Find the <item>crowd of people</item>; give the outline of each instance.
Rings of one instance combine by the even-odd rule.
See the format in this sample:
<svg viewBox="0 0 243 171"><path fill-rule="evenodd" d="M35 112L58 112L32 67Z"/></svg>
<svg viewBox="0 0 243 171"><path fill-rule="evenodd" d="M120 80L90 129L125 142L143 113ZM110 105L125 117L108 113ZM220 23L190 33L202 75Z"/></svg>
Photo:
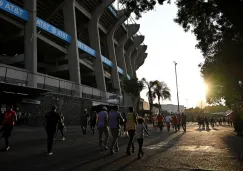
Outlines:
<svg viewBox="0 0 243 171"><path fill-rule="evenodd" d="M211 124L212 129L213 128L217 125L226 125L233 126L233 120L227 117L212 117L202 116L198 116L197 120L199 127L198 129L208 130L210 129L209 127Z"/></svg>
<svg viewBox="0 0 243 171"><path fill-rule="evenodd" d="M178 131L180 131L181 126L182 127L185 133L186 131L186 116L183 112L182 114L173 114L165 116L161 115L162 114L154 115L153 114L152 119L153 127L156 131L158 127L162 132L164 126L166 125L168 131L170 131L170 127L172 126L173 130Z"/></svg>
<svg viewBox="0 0 243 171"><path fill-rule="evenodd" d="M93 111L91 115L89 115L87 110L85 109L81 119L81 129L84 135L86 135L88 122L89 121L93 136L94 135L96 126L98 131L98 135L99 145L102 150L109 150L110 154L114 154L119 151L118 138L121 133L121 128L123 128L123 132L127 132L129 138L127 147L126 152L127 155L131 155L134 151L135 147L134 140L136 137L139 148L138 149L138 158L141 158L144 154L142 147L143 147L143 141L145 133L149 135L145 125L145 119L139 116L134 112L133 107L130 107L128 113L122 115L118 110L118 106L112 106L108 112L107 107L103 106L101 111L97 112ZM62 113L57 113L57 107L54 105L49 112L46 113L44 119L44 123L47 136L47 155L52 155L52 149L53 143L59 131L61 132L62 140L65 140L64 133L66 128L64 124L64 117ZM14 126L18 119L17 114L13 109L13 105L7 105L6 110L4 113L2 121L3 125L0 130L2 134L0 138L5 138L5 146L4 151L10 150L9 139ZM111 140L109 148L108 146L108 139L111 134Z"/></svg>

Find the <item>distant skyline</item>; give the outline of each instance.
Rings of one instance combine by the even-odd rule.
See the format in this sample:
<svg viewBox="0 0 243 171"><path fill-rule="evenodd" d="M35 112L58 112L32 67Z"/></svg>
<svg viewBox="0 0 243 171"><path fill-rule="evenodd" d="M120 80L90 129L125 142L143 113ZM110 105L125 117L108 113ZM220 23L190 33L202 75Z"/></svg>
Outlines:
<svg viewBox="0 0 243 171"><path fill-rule="evenodd" d="M176 16L177 9L176 5L172 3L171 5L166 4L162 6L158 5L155 10L143 14L141 19L135 22L140 24L140 31L145 37L144 43L149 46L147 50L148 56L144 64L137 70L137 75L139 79L145 77L148 81L155 80L165 81L171 90L172 97L171 101L164 101L165 104L177 104L176 88L175 79L174 61L178 62L177 68L180 105L187 106L187 98L188 100L188 107L193 107L197 106L198 101L205 100L205 86L202 79L198 65L199 64L204 61L203 57L199 49L194 48L197 42L195 36L190 32L185 33L182 27L173 21ZM146 90L141 93L141 97L147 101Z"/></svg>

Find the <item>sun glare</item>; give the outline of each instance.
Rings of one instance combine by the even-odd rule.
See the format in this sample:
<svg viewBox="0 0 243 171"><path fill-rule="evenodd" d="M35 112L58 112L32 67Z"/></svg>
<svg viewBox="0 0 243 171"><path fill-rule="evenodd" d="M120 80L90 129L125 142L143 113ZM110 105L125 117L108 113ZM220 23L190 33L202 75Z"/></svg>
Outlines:
<svg viewBox="0 0 243 171"><path fill-rule="evenodd" d="M189 99L191 102L192 103L196 106L201 106L201 103L203 103L203 107L206 103L206 99L207 85L202 81L203 82L192 83L194 84L190 86L191 90L190 88Z"/></svg>

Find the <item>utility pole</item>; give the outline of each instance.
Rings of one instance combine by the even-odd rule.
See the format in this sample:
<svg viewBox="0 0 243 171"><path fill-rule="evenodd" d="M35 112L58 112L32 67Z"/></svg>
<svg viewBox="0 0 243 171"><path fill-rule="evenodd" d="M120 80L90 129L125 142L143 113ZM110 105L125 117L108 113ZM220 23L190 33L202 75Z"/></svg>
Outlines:
<svg viewBox="0 0 243 171"><path fill-rule="evenodd" d="M177 74L177 63L178 62L174 61L175 67L175 71L176 83L177 95L178 109L178 113L180 113L179 102L179 98L178 87Z"/></svg>

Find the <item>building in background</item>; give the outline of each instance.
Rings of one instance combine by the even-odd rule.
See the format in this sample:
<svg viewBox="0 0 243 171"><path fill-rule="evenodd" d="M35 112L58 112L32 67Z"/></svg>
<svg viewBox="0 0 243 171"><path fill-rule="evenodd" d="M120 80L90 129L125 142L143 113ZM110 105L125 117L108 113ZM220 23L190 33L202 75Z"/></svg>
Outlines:
<svg viewBox="0 0 243 171"><path fill-rule="evenodd" d="M177 113L178 111L178 105L168 104L162 104L161 106L161 110L165 110L171 113ZM184 112L185 108L184 105L180 105L179 107L180 111L181 112L179 113Z"/></svg>
<svg viewBox="0 0 243 171"><path fill-rule="evenodd" d="M139 33L140 25L135 23L134 20L126 15L125 9L117 9L113 6L114 0L54 0L0 0L0 82L0 105L10 103L14 104L18 103L20 109L32 114L32 116L42 115L55 103L71 122L79 122L79 118L84 108L90 108L95 104L129 106L123 102L129 102L129 97L122 96L120 83L123 77L131 77L135 75L138 68L142 66L147 56L146 49L148 48L143 43L145 37Z"/></svg>

